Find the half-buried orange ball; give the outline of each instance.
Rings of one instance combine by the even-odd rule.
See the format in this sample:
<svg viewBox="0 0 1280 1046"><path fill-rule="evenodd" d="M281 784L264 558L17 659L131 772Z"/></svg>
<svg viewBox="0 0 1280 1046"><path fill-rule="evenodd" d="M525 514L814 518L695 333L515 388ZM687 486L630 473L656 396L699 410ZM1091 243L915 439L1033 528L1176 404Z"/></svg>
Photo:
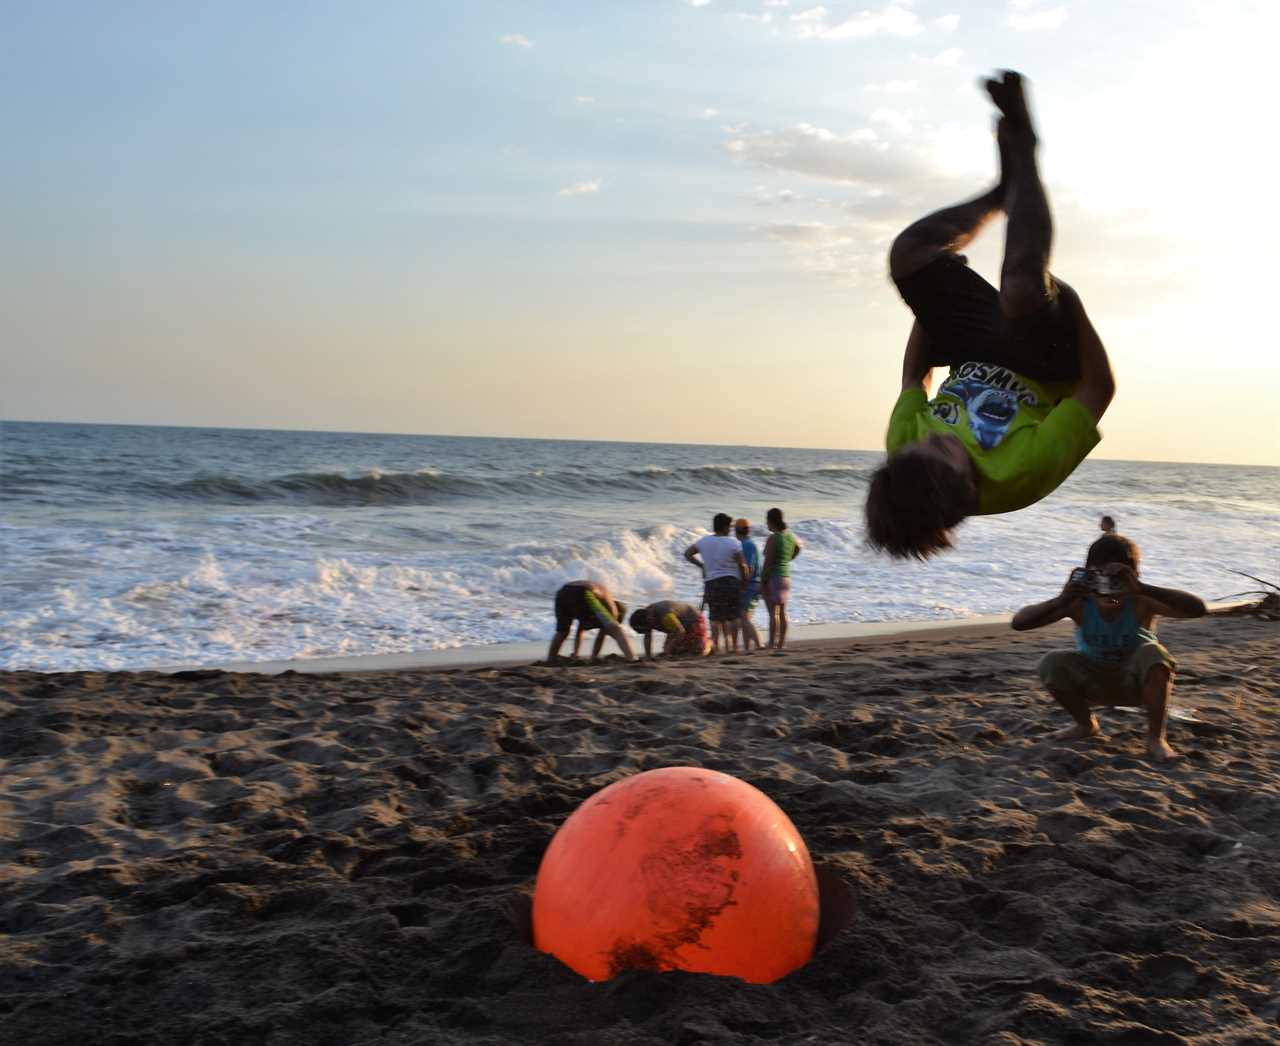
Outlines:
<svg viewBox="0 0 1280 1046"><path fill-rule="evenodd" d="M583 803L559 829L542 860L536 883L532 916L535 945L593 981L606 980L628 969L683 970L733 976L755 983L769 983L806 964L813 954L819 922L819 894L807 846L785 813L761 791L729 775L695 767L674 767L645 772L610 785Z"/></svg>

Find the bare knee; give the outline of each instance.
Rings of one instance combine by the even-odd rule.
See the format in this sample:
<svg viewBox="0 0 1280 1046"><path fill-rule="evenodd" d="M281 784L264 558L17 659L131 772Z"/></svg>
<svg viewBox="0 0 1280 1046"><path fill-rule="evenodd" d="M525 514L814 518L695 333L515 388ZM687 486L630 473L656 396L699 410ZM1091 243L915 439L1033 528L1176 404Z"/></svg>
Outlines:
<svg viewBox="0 0 1280 1046"><path fill-rule="evenodd" d="M891 278L897 282L919 271L945 251L935 242L925 241L908 230L897 237L890 248L889 257L889 266Z"/></svg>

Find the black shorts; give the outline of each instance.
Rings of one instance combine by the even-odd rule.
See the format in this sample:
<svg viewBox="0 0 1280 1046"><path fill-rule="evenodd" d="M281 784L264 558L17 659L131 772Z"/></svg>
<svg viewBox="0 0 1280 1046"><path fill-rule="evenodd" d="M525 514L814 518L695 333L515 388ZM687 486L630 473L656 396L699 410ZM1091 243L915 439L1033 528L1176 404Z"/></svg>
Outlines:
<svg viewBox="0 0 1280 1046"><path fill-rule="evenodd" d="M568 633L576 622L585 630L593 630L602 626L599 616L589 605L588 594L599 604L591 590L582 585L564 585L557 591L554 605L557 633Z"/></svg>
<svg viewBox="0 0 1280 1046"><path fill-rule="evenodd" d="M711 620L724 622L738 619L741 615L741 583L738 577L725 576L706 581L704 588L704 594L708 607L708 613Z"/></svg>
<svg viewBox="0 0 1280 1046"><path fill-rule="evenodd" d="M945 251L923 268L896 282L900 294L930 338L930 364L937 366L954 366L971 361L998 364L1040 382L1074 381L1081 376L1074 319L1058 294L1033 313L1010 319L1001 312L998 290L967 266L964 257ZM1055 292L1061 286L1053 280Z"/></svg>

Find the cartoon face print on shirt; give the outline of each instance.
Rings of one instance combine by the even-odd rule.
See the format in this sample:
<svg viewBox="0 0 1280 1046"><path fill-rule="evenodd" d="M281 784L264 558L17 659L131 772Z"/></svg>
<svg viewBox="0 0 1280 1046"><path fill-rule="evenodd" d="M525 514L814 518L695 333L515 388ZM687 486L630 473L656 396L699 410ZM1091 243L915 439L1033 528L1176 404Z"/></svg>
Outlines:
<svg viewBox="0 0 1280 1046"><path fill-rule="evenodd" d="M953 370L939 390L939 399L933 405L933 414L949 424L955 424L959 421L957 405L942 400L943 395L953 397L963 403L970 431L978 445L985 450L992 449L1002 441L1016 417L1019 403L1036 405L1036 395L1007 368L981 363L966 363Z"/></svg>

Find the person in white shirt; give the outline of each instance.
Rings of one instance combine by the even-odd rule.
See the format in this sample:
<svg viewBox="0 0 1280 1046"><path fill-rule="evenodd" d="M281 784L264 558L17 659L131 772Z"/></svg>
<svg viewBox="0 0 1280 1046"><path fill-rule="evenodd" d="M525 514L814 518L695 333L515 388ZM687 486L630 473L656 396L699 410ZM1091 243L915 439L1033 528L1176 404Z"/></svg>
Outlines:
<svg viewBox="0 0 1280 1046"><path fill-rule="evenodd" d="M741 543L729 533L733 518L724 513L717 513L713 519L713 534L705 536L689 546L684 553L685 559L702 569L704 581L704 600L707 606L711 623L714 652L720 652L722 638L725 652L737 652L739 639L741 587L750 575L742 551Z"/></svg>

